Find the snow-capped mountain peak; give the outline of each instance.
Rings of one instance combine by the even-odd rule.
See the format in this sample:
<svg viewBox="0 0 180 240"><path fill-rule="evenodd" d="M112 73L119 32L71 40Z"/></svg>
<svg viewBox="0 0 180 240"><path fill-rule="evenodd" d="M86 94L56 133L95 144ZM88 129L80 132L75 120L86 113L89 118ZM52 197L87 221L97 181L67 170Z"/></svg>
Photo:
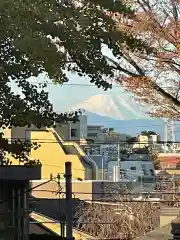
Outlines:
<svg viewBox="0 0 180 240"><path fill-rule="evenodd" d="M90 112L95 113L102 116L110 117L114 119L122 120L137 119L147 119L148 117L145 113L145 112L144 108L135 102L135 100L129 97L123 98L119 96L113 96L106 94L102 94L104 95L95 95L88 98L87 100L72 107L71 110L83 109L86 111Z"/></svg>

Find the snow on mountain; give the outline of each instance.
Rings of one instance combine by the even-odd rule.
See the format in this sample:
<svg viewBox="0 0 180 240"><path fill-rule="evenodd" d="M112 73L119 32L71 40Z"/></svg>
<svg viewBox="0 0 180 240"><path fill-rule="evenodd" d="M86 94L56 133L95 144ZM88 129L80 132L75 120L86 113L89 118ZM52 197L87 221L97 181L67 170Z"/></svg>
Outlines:
<svg viewBox="0 0 180 240"><path fill-rule="evenodd" d="M86 111L98 114L99 115L108 117L119 120L123 120L142 119L146 119L150 118L145 114L145 109L141 106L135 102L135 100L129 97L123 98L119 96L113 96L106 94L108 95L103 94L105 95L96 95L92 96L85 101L76 105L71 108L71 110L83 109Z"/></svg>

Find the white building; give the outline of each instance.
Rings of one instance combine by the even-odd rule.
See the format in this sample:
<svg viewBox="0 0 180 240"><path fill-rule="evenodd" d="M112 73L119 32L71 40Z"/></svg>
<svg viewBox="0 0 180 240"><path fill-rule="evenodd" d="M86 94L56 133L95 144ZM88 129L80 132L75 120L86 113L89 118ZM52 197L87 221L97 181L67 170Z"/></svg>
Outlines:
<svg viewBox="0 0 180 240"><path fill-rule="evenodd" d="M120 173L125 176L129 178L146 177L152 177L154 173L154 165L150 158L148 154L132 154L130 158L126 160L121 160L120 163ZM111 161L109 162L108 163L108 178L109 180L113 180L113 170L115 165L117 165L117 161Z"/></svg>
<svg viewBox="0 0 180 240"><path fill-rule="evenodd" d="M138 134L137 140L138 138L138 142L133 145L133 148L143 148L153 144L157 144L158 142L159 140L160 142L160 136L158 134L154 134L148 135L140 134L139 136Z"/></svg>

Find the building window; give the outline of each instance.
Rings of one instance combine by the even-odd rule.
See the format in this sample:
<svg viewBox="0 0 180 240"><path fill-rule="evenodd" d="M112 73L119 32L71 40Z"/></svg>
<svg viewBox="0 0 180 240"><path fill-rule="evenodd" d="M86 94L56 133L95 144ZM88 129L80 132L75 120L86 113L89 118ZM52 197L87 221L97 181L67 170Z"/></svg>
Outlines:
<svg viewBox="0 0 180 240"><path fill-rule="evenodd" d="M71 137L77 137L77 129L71 129Z"/></svg>
<svg viewBox="0 0 180 240"><path fill-rule="evenodd" d="M97 135L97 133L88 133L88 135L87 133L88 137L96 137Z"/></svg>
<svg viewBox="0 0 180 240"><path fill-rule="evenodd" d="M131 169L132 170L136 170L136 167L132 166Z"/></svg>

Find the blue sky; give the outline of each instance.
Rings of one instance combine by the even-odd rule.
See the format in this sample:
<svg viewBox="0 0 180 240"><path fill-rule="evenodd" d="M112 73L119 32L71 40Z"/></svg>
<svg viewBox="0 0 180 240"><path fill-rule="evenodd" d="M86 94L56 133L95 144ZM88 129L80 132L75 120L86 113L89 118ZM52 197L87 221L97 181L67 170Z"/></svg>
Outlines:
<svg viewBox="0 0 180 240"><path fill-rule="evenodd" d="M121 87L117 85L111 89L105 91L102 89L97 88L95 85L89 82L88 78L79 77L78 75L74 74L70 74L70 79L71 79L68 83L61 86L58 85L48 84L49 97L54 106L57 111L66 111L77 104L86 100L91 96L99 94L119 95L126 98L128 101L130 94L126 93L124 93L122 88ZM38 81L43 81L43 77L39 77Z"/></svg>
<svg viewBox="0 0 180 240"><path fill-rule="evenodd" d="M128 101L132 101L131 100L130 98L131 94L124 92L122 87L116 84L113 88L106 91L100 88L100 89L89 81L89 79L84 77L80 77L76 74L69 74L69 82L62 85L54 84L47 78L45 74L41 74L39 77L35 78L30 78L29 81L36 84L48 81L47 87L46 89L49 93L49 98L50 100L53 104L56 111L60 112L64 112L69 110L74 106L81 102L85 101L90 97L94 95L98 95L107 94L115 96L120 96ZM20 94L20 92L17 86L12 82L11 81L11 86L13 91Z"/></svg>
<svg viewBox="0 0 180 240"><path fill-rule="evenodd" d="M47 89L49 93L49 98L50 100L53 104L56 111L60 112L64 112L69 110L74 106L86 100L90 97L94 95L103 94L107 94L115 96L120 96L128 101L128 102L133 100L130 99L131 94L127 93L124 92L122 87L118 85L117 85L111 89L105 91L102 89L97 88L94 84L90 83L88 77L81 77L76 74L72 74L68 73L68 76L70 80L67 84L62 85L55 85L47 78L45 74L41 74L38 78L31 78L30 81L33 82L38 83L46 81L50 82L49 83ZM107 56L116 60L116 59L113 55L111 50L107 48L108 47L104 45L103 47L102 45L102 53ZM13 91L18 91L17 87L12 84Z"/></svg>
<svg viewBox="0 0 180 240"><path fill-rule="evenodd" d="M80 77L76 74L68 74L68 76L70 80L67 85L60 86L51 84L48 85L49 96L54 106L57 111L65 111L69 110L72 106L74 106L79 103L86 100L91 96L99 94L106 94L119 95L124 97L128 100L127 101L131 100L129 98L130 94L128 93L124 93L123 88L117 85L112 89L105 91L102 89L97 88L94 84L90 83L89 79L84 77ZM113 55L111 50L107 48L107 46L106 45L102 45L102 53L107 56L115 60L117 60ZM38 81L43 81L45 77L45 76L41 75L38 79L35 80ZM82 86L86 84L90 85L92 86ZM79 84L82 84L80 87ZM69 85L72 84L74 85Z"/></svg>
<svg viewBox="0 0 180 240"><path fill-rule="evenodd" d="M111 94L116 95L123 94L124 96L123 89L119 86L120 87L115 87L106 91L102 89L97 88L94 84L90 83L89 79L84 77L80 77L76 74L68 74L68 76L70 80L67 85L60 86L51 84L48 85L49 96L54 106L57 111L66 111L70 109L73 106L81 102L86 100L91 96L98 94ZM102 53L107 56L116 59L113 55L111 50L106 47L108 46L102 45ZM38 81L43 81L44 76L40 77L39 77ZM87 84L92 86L83 86L83 85L87 85ZM80 87L78 84L82 84ZM126 93L126 96L130 95L128 94ZM72 84L74 85L69 85Z"/></svg>

